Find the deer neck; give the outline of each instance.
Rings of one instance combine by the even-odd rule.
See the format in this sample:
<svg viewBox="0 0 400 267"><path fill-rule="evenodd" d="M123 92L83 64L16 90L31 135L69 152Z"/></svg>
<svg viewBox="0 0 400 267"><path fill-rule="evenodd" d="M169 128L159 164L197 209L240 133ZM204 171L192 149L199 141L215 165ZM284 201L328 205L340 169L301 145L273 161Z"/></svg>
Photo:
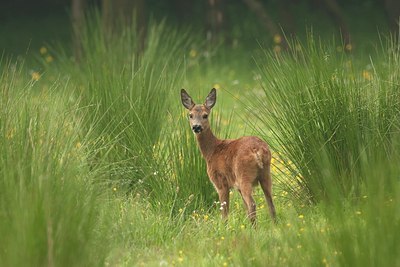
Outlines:
<svg viewBox="0 0 400 267"><path fill-rule="evenodd" d="M210 128L208 128L196 136L199 147L202 154L205 159L208 159L214 152L219 141L219 140L212 132Z"/></svg>

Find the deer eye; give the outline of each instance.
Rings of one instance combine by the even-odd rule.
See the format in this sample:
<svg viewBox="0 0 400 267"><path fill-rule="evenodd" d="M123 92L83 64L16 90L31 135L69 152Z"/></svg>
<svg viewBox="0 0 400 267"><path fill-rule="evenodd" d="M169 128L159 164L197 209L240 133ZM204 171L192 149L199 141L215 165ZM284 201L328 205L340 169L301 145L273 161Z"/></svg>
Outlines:
<svg viewBox="0 0 400 267"><path fill-rule="evenodd" d="M203 119L207 119L208 118L208 114L204 114L203 117Z"/></svg>
<svg viewBox="0 0 400 267"><path fill-rule="evenodd" d="M189 118L192 119L193 117L193 115L191 114L189 114Z"/></svg>

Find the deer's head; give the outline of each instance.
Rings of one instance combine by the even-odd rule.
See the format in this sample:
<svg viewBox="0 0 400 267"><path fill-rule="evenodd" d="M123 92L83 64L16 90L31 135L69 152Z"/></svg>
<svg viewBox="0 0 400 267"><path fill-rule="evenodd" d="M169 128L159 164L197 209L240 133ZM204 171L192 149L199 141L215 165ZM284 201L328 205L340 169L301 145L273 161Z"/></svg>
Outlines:
<svg viewBox="0 0 400 267"><path fill-rule="evenodd" d="M189 110L189 115L188 113L191 128L195 134L199 134L203 131L209 129L210 125L209 124L208 117L210 113L212 108L216 102L216 90L217 89L213 88L206 98L204 104L195 104L192 99L187 92L183 88L181 91L181 100L184 107Z"/></svg>

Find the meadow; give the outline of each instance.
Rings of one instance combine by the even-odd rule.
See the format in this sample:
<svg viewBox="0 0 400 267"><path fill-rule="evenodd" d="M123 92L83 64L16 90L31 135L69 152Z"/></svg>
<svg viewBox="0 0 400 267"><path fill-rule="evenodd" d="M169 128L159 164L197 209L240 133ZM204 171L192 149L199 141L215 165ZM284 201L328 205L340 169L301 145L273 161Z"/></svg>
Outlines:
<svg viewBox="0 0 400 267"><path fill-rule="evenodd" d="M303 40L289 40L289 50L280 49L278 36L271 47L261 46L250 54L245 47L212 47L188 31L171 29L164 23L153 23L149 29L146 50L139 54L135 26L117 32L110 38L101 31L97 19L86 25L83 41L84 58L77 64L62 46L45 46L36 52L34 63L3 56L0 61L0 266L400 266L400 42L396 39L377 34L367 52L310 34ZM270 144L273 156L274 199L278 217L278 224L271 222L261 190L256 190L258 228L251 228L238 192L231 191L231 210L228 222L221 221L217 196L206 174L205 165L188 124L187 115L180 102L180 89L185 88L200 103L213 86L218 90L218 100L211 117L214 132L221 138L235 138L245 135L258 135Z"/></svg>

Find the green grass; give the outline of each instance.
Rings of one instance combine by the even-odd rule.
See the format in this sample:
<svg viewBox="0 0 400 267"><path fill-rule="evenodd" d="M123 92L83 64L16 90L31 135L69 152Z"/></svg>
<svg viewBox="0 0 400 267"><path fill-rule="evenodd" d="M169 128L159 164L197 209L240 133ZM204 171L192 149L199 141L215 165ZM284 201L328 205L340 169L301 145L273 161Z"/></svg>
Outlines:
<svg viewBox="0 0 400 267"><path fill-rule="evenodd" d="M0 197L1 209L0 216L1 222L0 233L2 237L0 259L5 266L22 266L29 263L33 266L47 265L51 266L70 265L79 266L104 264L106 256L102 254L109 250L107 229L103 229L107 220L100 205L100 194L91 181L92 174L85 163L84 147L80 144L85 142L85 135L81 130L81 119L77 115L78 106L73 91L66 93L67 87L60 82L56 82L46 90L40 89L40 84L24 78L24 68L17 64L2 62L1 85L1 120L0 127L1 135L0 178L1 192ZM96 234L101 230L104 235Z"/></svg>
<svg viewBox="0 0 400 267"><path fill-rule="evenodd" d="M100 30L98 20L92 19L86 30L83 47L84 56L80 64L76 64L62 48L51 48L38 55L41 73L33 72L21 62L2 60L0 64L0 237L0 262L5 266L318 266L400 266L400 239L399 94L399 65L398 42L388 42L371 59L353 52L345 54L335 45L308 39L308 43L291 51L275 54L267 51L256 58L257 65L249 63L248 52L232 49L210 51L188 32L170 29L167 25L154 23L149 28L149 46L141 55L137 50L135 26L126 28L109 40ZM206 174L205 166L188 125L186 114L179 97L180 89L184 86L199 103L213 86L218 88L218 101L211 118L217 136L233 138L246 134L256 133L266 139L273 149L273 164L274 194L279 223L271 223L261 190L256 190L255 198L258 205L257 228L251 228L238 192L231 192L231 213L227 224L220 219L216 194ZM45 59L50 55L55 59L50 62Z"/></svg>
<svg viewBox="0 0 400 267"><path fill-rule="evenodd" d="M391 42L375 55L371 55L369 64L359 67L360 62L351 54L346 54L335 45L321 44L310 36L307 45L293 42L293 51L283 55L266 54L260 66L263 75L262 83L265 98L254 98L253 105L258 107L255 114L263 121L263 125L270 125L273 139L277 141L273 148L282 156L287 168L301 190L297 192L297 187L288 184L288 190L294 193L298 193L300 198L314 202L337 199L338 195L345 198L360 197L364 183L362 172L362 160L374 157L391 164L392 150L396 149L393 145L394 140L398 139L399 126L400 94L399 88L398 65L397 43ZM265 128L259 128L262 135Z"/></svg>

